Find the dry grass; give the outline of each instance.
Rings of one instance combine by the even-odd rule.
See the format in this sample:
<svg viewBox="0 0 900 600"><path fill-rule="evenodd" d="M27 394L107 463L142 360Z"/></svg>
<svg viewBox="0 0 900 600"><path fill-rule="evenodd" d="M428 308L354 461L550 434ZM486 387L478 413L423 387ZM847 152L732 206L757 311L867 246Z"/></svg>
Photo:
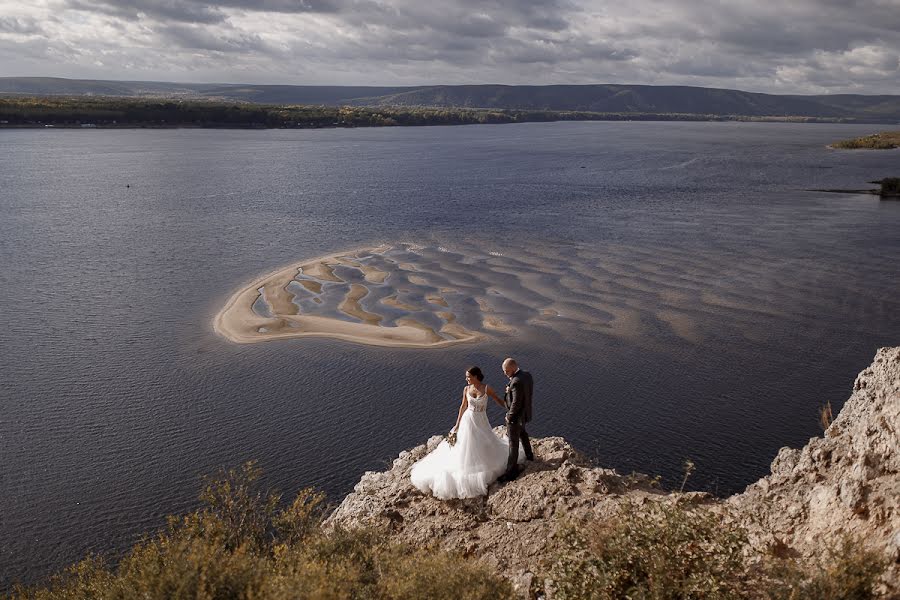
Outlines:
<svg viewBox="0 0 900 600"><path fill-rule="evenodd" d="M551 584L553 600L618 600L624 598L636 600L868 600L875 597L874 587L887 564L883 556L866 549L862 544L848 538L835 548L823 548L824 557L818 562L799 562L794 559L774 556L760 557L750 550L745 529L704 508L690 509L658 503L642 506L627 504L617 519L601 522L591 522L563 527L554 542L554 550L545 567L545 577Z"/></svg>
<svg viewBox="0 0 900 600"><path fill-rule="evenodd" d="M823 430L827 430L830 426L833 421L833 415L831 406L829 401L819 409L819 420Z"/></svg>
<svg viewBox="0 0 900 600"><path fill-rule="evenodd" d="M892 149L900 147L900 131L889 131L836 142L830 145L834 148L843 149Z"/></svg>
<svg viewBox="0 0 900 600"><path fill-rule="evenodd" d="M467 600L512 599L510 583L483 566L452 554L395 543L376 532L337 530L326 534L320 527L323 511L323 495L311 490L302 490L291 504L282 509L279 495L258 489L259 472L251 462L242 468L225 472L218 479L209 480L201 497L204 507L183 517L170 517L167 529L135 545L114 568L97 558L87 558L41 586L15 589L11 597L16 600L128 600L134 598L149 600L264 600L347 599L411 600L425 597Z"/></svg>

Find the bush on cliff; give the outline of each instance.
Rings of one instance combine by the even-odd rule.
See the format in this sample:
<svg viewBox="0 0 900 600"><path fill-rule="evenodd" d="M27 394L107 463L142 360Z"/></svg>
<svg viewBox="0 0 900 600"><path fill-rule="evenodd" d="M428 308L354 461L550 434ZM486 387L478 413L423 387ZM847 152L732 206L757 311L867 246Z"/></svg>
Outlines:
<svg viewBox="0 0 900 600"><path fill-rule="evenodd" d="M703 598L738 598L747 578L743 555L747 537L741 529L723 524L718 517L707 511L690 511L660 503L652 503L646 506L625 504L618 519L564 528L558 538L557 557L549 569L555 590L554 598L565 600L583 599L608 600L623 598L660 599Z"/></svg>
<svg viewBox="0 0 900 600"><path fill-rule="evenodd" d="M513 598L509 583L480 564L454 555L390 542L383 534L370 531L323 531L320 527L324 511L324 496L311 490L302 490L292 504L280 509L280 495L258 489L259 470L250 462L240 469L225 472L218 478L208 481L201 497L204 507L183 517L170 517L166 530L135 545L115 568L94 557L81 561L55 577L45 587L17 588L11 597L21 600L95 599L100 600L139 598L151 600L207 599L212 600L264 599L281 600L364 598L411 600L425 597L469 600Z"/></svg>
<svg viewBox="0 0 900 600"><path fill-rule="evenodd" d="M660 503L645 505L625 504L618 519L569 525L562 528L555 541L555 549L546 571L554 600L678 600L689 599L732 600L867 600L876 597L874 591L878 578L887 566L883 556L866 549L856 541L847 538L836 548L826 551L823 561L811 563L771 556L760 561L749 550L746 531L709 510L693 510Z"/></svg>
<svg viewBox="0 0 900 600"><path fill-rule="evenodd" d="M866 548L857 540L845 536L835 547L826 547L823 556L810 564L800 564L792 559L769 561L764 568L765 586L759 586L766 591L762 597L773 600L868 600L876 597L873 591L881 574L888 568L888 562L883 555Z"/></svg>

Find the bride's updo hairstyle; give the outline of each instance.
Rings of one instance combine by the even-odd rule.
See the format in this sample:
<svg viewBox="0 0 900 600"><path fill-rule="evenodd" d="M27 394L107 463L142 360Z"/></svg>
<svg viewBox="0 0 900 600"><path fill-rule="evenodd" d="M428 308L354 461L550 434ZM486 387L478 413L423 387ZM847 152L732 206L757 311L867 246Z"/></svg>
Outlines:
<svg viewBox="0 0 900 600"><path fill-rule="evenodd" d="M484 376L480 368L475 365L467 370L467 373L477 378L480 383L484 380Z"/></svg>

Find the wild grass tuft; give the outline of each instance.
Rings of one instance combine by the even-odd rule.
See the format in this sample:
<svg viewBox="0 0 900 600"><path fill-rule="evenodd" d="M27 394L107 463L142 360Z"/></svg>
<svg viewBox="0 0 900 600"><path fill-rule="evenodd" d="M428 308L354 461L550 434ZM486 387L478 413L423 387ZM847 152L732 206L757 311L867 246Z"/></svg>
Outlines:
<svg viewBox="0 0 900 600"><path fill-rule="evenodd" d="M282 508L279 494L259 487L259 470L252 462L208 480L201 495L203 506L195 512L179 517L169 517L167 529L135 545L114 568L96 557L83 560L41 586L16 588L11 596L16 600L125 600L136 598L147 600L289 600L358 598L362 599L409 600L426 597L469 600L513 598L511 584L485 566L453 554L396 543L377 532L336 530L325 533L320 526L324 515L324 495L313 490L302 490L292 503Z"/></svg>

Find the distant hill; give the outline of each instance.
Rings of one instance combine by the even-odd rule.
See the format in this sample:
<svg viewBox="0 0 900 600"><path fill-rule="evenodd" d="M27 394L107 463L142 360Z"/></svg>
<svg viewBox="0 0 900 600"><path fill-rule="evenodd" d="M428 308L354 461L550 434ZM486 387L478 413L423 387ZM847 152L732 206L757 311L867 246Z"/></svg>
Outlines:
<svg viewBox="0 0 900 600"><path fill-rule="evenodd" d="M241 84L187 84L162 82L79 80L55 78L0 78L0 94L141 97L155 97L222 100L268 104L304 104L327 105L478 108L547 111L585 111L605 113L668 113L765 117L797 116L888 123L900 122L900 95L774 95L723 89L680 86L618 85L613 84L525 86L490 85L452 85L405 87L263 85Z"/></svg>
<svg viewBox="0 0 900 600"><path fill-rule="evenodd" d="M353 104L372 106L434 106L533 110L584 111L610 113L677 113L721 115L768 116L796 116L884 120L888 122L900 121L900 96L835 95L827 96L774 95L723 89L679 86L613 85L588 85L512 86L495 85L433 86L401 91L380 96L354 99Z"/></svg>
<svg viewBox="0 0 900 600"><path fill-rule="evenodd" d="M262 85L240 84L193 84L166 82L92 80L82 80L58 78L0 77L0 94L9 94L39 96L98 96L162 98L181 98L197 100L228 100L266 104L309 104L335 106L352 104L355 99L366 97L379 97L416 89L407 87Z"/></svg>

